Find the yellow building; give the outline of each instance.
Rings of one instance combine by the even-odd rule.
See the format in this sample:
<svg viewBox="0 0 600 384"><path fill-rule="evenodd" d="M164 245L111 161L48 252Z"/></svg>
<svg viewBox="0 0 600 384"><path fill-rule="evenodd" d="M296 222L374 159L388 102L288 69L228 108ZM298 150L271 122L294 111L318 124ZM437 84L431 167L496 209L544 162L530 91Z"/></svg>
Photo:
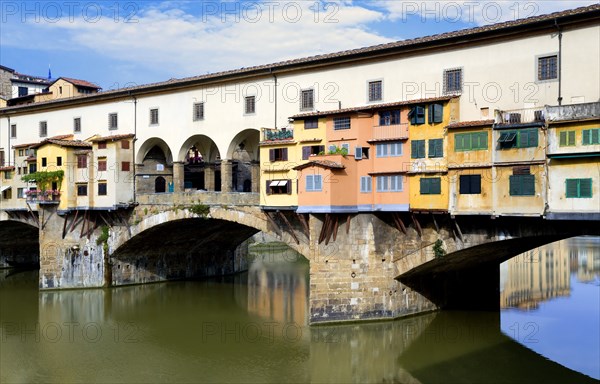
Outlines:
<svg viewBox="0 0 600 384"><path fill-rule="evenodd" d="M478 121L462 122L448 125L447 129L448 151L448 176L450 184L449 211L452 215L471 214L484 214L491 215L493 211L493 197L492 154L494 149L491 143L493 120L482 120Z"/></svg>
<svg viewBox="0 0 600 384"><path fill-rule="evenodd" d="M447 144L446 129L448 125L459 121L459 99L455 97L443 97L441 98L424 100L422 104L417 104L412 107L409 114L409 133L411 153L411 165L408 175L409 183L410 205L411 211L437 212L448 212L449 196L448 163L447 158L448 148Z"/></svg>
<svg viewBox="0 0 600 384"><path fill-rule="evenodd" d="M552 107L548 107L548 138L547 155L549 159L548 166L548 177L547 208L546 217L550 219L575 219L600 220L600 102Z"/></svg>
<svg viewBox="0 0 600 384"><path fill-rule="evenodd" d="M544 107L508 111L496 111L496 116L493 128L492 142L495 147L493 154L494 165L493 176L493 182L494 215L499 216L505 215L512 216L542 216L545 209L545 200L547 181L546 166L546 144Z"/></svg>
<svg viewBox="0 0 600 384"><path fill-rule="evenodd" d="M298 203L298 195L297 172L293 168L308 161L311 155L317 155L325 151L326 129L326 118L308 117L294 120L292 127L277 130L273 129L263 129L260 145L261 173L260 204L266 210L276 209L287 210L296 210Z"/></svg>

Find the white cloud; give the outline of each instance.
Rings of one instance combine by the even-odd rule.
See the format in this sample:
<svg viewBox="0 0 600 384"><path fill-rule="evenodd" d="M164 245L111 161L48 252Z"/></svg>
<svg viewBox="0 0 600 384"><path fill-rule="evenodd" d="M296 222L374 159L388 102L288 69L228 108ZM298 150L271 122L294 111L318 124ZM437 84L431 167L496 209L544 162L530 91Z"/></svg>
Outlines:
<svg viewBox="0 0 600 384"><path fill-rule="evenodd" d="M119 61L132 63L149 68L164 67L174 76L185 76L254 65L388 42L391 40L368 29L368 24L385 19L384 13L346 2L332 2L315 12L314 2L298 1L263 2L246 5L239 3L191 3L203 5L204 16L198 9L190 9L190 3L165 3L137 10L132 20L137 22L116 22L112 17L103 17L91 23L88 18L80 17L71 20L65 17L53 23L13 23L3 33L3 44L48 50L73 49L90 50Z"/></svg>
<svg viewBox="0 0 600 384"><path fill-rule="evenodd" d="M461 22L474 23L478 25L484 25L540 15L599 3L593 0L551 0L532 1L522 0L499 1L483 0L476 1L470 0L438 1L428 0L418 0L414 1L402 0L374 0L372 5L385 12L390 20L404 22L412 18L418 17L424 22Z"/></svg>

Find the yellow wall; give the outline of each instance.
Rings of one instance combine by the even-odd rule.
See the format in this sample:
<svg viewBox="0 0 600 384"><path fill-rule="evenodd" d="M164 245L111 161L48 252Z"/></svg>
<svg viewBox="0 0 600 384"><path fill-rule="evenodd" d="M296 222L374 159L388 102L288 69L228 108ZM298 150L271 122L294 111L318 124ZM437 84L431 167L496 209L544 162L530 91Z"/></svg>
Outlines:
<svg viewBox="0 0 600 384"><path fill-rule="evenodd" d="M68 82L63 79L59 79L48 88L52 95L49 97L52 99L58 99L79 96L80 94L77 89L74 85Z"/></svg>
<svg viewBox="0 0 600 384"><path fill-rule="evenodd" d="M596 120L581 122L573 122L561 124L554 124L549 126L548 133L548 154L562 154L588 152L600 152L600 144L592 145L582 145L583 135L582 131L587 129L600 128L600 120L596 119ZM575 145L571 146L560 146L560 133L565 131L575 131Z"/></svg>
<svg viewBox="0 0 600 384"><path fill-rule="evenodd" d="M589 212L596 213L600 212L600 156L590 158L551 159L548 168L549 177L548 200L548 210L551 212L563 212L582 213ZM580 179L592 179L592 198L566 198L566 179Z"/></svg>
<svg viewBox="0 0 600 384"><path fill-rule="evenodd" d="M447 173L450 183L449 187L450 191L449 196L449 210L452 215L468 214L492 214L493 210L493 182L492 167L484 168L452 169ZM481 175L481 194L460 194L460 175Z"/></svg>
<svg viewBox="0 0 600 384"><path fill-rule="evenodd" d="M543 164L538 165L532 164L530 167L530 173L535 176L535 196L511 196L509 191L510 181L510 176L513 175L513 166L498 166L493 169L493 185L494 213L497 215L513 215L517 216L524 215L530 215L535 216L543 214L544 210L547 180L547 176Z"/></svg>
<svg viewBox="0 0 600 384"><path fill-rule="evenodd" d="M546 132L540 127L533 127L529 128L493 130L491 148L495 149L494 156L494 162L519 162L545 159L546 153ZM500 149L498 141L502 133L508 131L518 131L527 130L529 129L537 129L538 137L538 145L535 147L522 148Z"/></svg>
<svg viewBox="0 0 600 384"><path fill-rule="evenodd" d="M53 144L44 144L37 149L37 171L53 171L64 170L64 175L62 183L58 188L61 192L60 199L59 210L64 210L71 206L75 206L76 202L76 189L73 176L70 172L69 168L73 165L73 161L75 161L75 167L76 169L76 159L74 160L72 156L66 148ZM62 166L56 166L57 157L62 157ZM46 167L42 167L42 159L46 157ZM49 185L47 189L51 189Z"/></svg>
<svg viewBox="0 0 600 384"><path fill-rule="evenodd" d="M411 175L408 177L409 185L410 207L411 210L447 210L449 201L449 188L448 175L445 173L434 173L430 174L423 174ZM435 195L420 195L420 178L431 178L433 177L441 177L441 194Z"/></svg>
<svg viewBox="0 0 600 384"><path fill-rule="evenodd" d="M491 127L475 127L473 128L468 128L452 129L448 131L447 138L448 143L447 147L448 149L447 158L449 167L456 167L470 165L478 165L491 164L492 160L492 153L495 147L495 143L492 143L492 132ZM455 151L455 138L457 134L483 132L484 130L487 134L487 150Z"/></svg>

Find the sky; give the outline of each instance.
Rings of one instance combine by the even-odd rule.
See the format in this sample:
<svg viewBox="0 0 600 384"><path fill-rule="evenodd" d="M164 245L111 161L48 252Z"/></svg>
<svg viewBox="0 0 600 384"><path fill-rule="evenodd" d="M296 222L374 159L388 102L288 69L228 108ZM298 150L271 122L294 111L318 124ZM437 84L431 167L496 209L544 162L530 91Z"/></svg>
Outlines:
<svg viewBox="0 0 600 384"><path fill-rule="evenodd" d="M49 67L53 78L63 76L91 81L108 90L227 70L403 40L554 12L594 4L598 0L498 1L436 1L374 0L366 1L334 0L174 1L21 1L1 0L0 5L0 64L25 74L47 77Z"/></svg>

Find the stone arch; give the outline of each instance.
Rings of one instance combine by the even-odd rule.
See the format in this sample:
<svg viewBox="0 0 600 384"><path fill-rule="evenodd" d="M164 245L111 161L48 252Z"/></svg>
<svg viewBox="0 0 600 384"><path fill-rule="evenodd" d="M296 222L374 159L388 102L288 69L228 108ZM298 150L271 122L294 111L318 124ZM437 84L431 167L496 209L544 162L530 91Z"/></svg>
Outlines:
<svg viewBox="0 0 600 384"><path fill-rule="evenodd" d="M236 192L258 192L259 164L259 152L260 132L256 129L245 129L237 134L230 143L227 154L227 159L231 160L232 191Z"/></svg>
<svg viewBox="0 0 600 384"><path fill-rule="evenodd" d="M39 240L39 229L27 220L16 220L8 218L4 220L0 220L0 267L5 267L14 266L18 264L26 264L33 265L39 262L39 255L40 251Z"/></svg>
<svg viewBox="0 0 600 384"><path fill-rule="evenodd" d="M205 135L195 135L190 137L184 142L180 148L177 159L183 163L183 173L184 183L184 189L209 190L214 190L219 191L221 188L221 170L219 162L221 159L221 155L217 145L211 138Z"/></svg>
<svg viewBox="0 0 600 384"><path fill-rule="evenodd" d="M142 144L138 150L136 158L136 164L142 164L150 151L157 147L163 152L167 165L171 165L173 162L173 157L171 149L165 141L156 137L154 137L147 140Z"/></svg>

